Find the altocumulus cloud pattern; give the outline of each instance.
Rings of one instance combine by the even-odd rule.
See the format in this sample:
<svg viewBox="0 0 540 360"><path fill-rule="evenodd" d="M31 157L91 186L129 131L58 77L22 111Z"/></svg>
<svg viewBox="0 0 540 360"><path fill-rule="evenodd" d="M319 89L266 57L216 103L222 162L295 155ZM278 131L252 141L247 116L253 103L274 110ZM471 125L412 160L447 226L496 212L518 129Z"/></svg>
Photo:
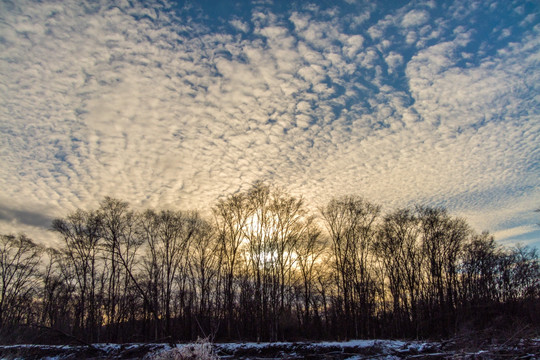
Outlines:
<svg viewBox="0 0 540 360"><path fill-rule="evenodd" d="M0 224L3 233L23 231L44 242L51 219L78 208L93 208L106 194L126 200L134 206L207 209L218 197L243 189L257 179L281 186L316 206L339 194L360 194L388 209L415 203L446 206L452 212L466 217L477 230L491 229L501 241L540 244L538 226L540 157L540 4L536 1L479 0L433 1L237 1L2 1L0 7Z"/></svg>

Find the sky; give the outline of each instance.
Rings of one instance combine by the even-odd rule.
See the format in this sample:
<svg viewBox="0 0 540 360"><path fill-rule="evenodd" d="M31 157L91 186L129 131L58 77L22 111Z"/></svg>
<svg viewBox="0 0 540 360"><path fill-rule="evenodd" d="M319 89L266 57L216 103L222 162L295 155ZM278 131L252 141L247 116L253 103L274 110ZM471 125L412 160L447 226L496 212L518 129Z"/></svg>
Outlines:
<svg viewBox="0 0 540 360"><path fill-rule="evenodd" d="M540 245L540 180L540 2L523 0L389 1L322 0L316 1L152 1L0 0L0 233L25 233L43 244L56 241L49 229L53 218L64 216L78 208L93 210L106 195L128 201L133 208L197 209L208 213L219 198L246 189L259 179L303 198L315 210L335 196L355 194L382 205L385 212L415 204L446 207L452 215L464 217L476 231L490 230L502 245Z"/></svg>

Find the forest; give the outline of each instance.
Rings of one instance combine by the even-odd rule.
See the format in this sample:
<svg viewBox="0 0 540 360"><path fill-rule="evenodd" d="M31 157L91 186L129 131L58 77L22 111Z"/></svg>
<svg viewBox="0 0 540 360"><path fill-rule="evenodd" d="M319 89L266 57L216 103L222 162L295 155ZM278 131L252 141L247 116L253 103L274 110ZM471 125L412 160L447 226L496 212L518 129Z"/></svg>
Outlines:
<svg viewBox="0 0 540 360"><path fill-rule="evenodd" d="M511 326L537 332L540 321L540 266L537 248L499 246L488 232L475 233L464 219L453 216L443 208L417 206L387 211L359 196L344 196L333 199L319 209L311 209L303 199L258 181L248 190L224 197L214 204L208 217L197 212L156 209L134 210L124 201L106 196L96 209L75 211L51 222L51 230L58 236L60 246L45 248L24 235L0 234L0 338L2 343L63 342L67 338L89 343L164 342L188 341L203 337L218 341L273 341L370 339L377 338L439 339L470 331L493 331Z"/></svg>

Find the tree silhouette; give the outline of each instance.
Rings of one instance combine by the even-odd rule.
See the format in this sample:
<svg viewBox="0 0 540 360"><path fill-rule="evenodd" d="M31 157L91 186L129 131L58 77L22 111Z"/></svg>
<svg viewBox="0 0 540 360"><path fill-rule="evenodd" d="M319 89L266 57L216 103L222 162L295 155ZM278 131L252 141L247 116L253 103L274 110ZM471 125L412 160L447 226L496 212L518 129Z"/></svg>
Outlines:
<svg viewBox="0 0 540 360"><path fill-rule="evenodd" d="M51 328L83 342L168 341L191 340L211 334L215 340L256 340L260 341L381 337L448 337L464 329L495 329L499 320L507 327L513 324L525 324L536 331L540 322L540 263L537 249L519 246L508 248L499 246L488 232L476 234L463 219L452 216L446 209L421 206L382 211L381 207L358 196L345 196L333 199L313 215L303 199L258 181L248 190L224 197L212 207L213 219L206 219L197 212L154 209L133 210L125 201L107 197L94 210L78 210L53 221L52 229L61 240L60 246L44 250L25 235L0 235L0 338L2 342L29 341L39 334L28 329Z"/></svg>

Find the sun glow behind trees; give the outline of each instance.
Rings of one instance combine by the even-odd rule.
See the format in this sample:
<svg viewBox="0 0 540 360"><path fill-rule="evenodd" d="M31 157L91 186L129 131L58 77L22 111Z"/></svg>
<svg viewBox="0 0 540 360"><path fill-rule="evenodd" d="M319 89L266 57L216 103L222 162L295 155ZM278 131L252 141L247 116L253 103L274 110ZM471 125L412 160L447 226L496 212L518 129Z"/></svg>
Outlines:
<svg viewBox="0 0 540 360"><path fill-rule="evenodd" d="M212 221L204 219L197 212L162 210L132 211L126 202L106 197L97 210L79 210L53 222L53 229L65 243L61 248L50 249L42 256L44 272L27 273L6 261L17 248L32 260L35 268L41 250L34 243L2 235L2 280L6 274L22 279L18 288L3 280L0 319L3 323L2 335L9 336L23 324L46 326L92 341L178 340L213 335L216 339L291 340L302 338L401 337L448 336L464 326L487 327L494 312L510 320L536 324L538 319L535 310L540 300L538 253L533 249L523 248L507 249L497 248L490 234L474 234L463 219L453 217L443 209L419 207L382 212L381 207L355 195L333 199L316 214L311 214L301 199L262 183L255 183L249 190L230 195L214 205Z"/></svg>

